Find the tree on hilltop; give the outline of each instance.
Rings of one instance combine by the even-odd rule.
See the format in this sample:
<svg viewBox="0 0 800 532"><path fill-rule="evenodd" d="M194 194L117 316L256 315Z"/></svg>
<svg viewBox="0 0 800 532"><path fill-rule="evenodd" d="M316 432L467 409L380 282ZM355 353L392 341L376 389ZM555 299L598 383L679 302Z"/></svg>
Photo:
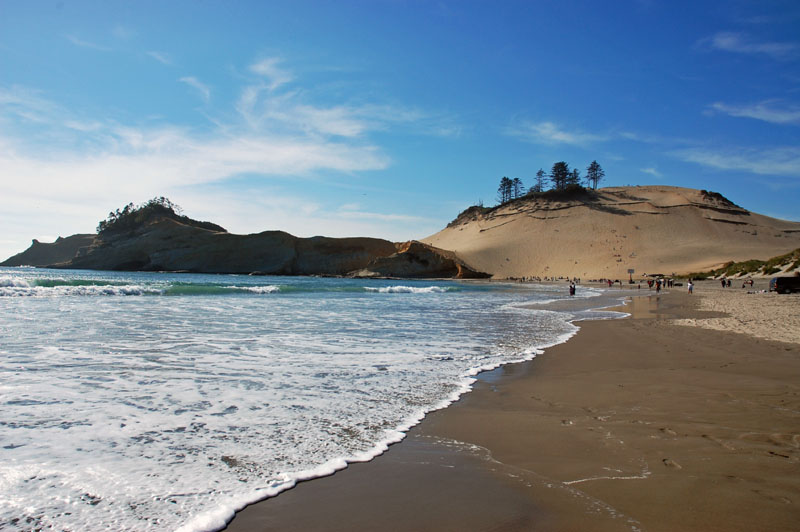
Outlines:
<svg viewBox="0 0 800 532"><path fill-rule="evenodd" d="M531 190L536 193L540 193L544 191L545 184L546 174L543 169L540 168L536 174L536 179L534 185Z"/></svg>
<svg viewBox="0 0 800 532"><path fill-rule="evenodd" d="M596 189L598 184L603 178L605 175L603 170L595 159L587 168L586 183L594 189Z"/></svg>
<svg viewBox="0 0 800 532"><path fill-rule="evenodd" d="M515 177L512 181L512 199L516 199L522 197L525 193L525 188L521 180Z"/></svg>
<svg viewBox="0 0 800 532"><path fill-rule="evenodd" d="M511 179L504 176L501 180L498 188L497 195L497 199L500 204L506 203L512 199L513 187L513 183Z"/></svg>
<svg viewBox="0 0 800 532"><path fill-rule="evenodd" d="M155 216L159 216L169 218L191 226L218 232L226 232L224 228L212 223L193 220L183 215L181 207L162 196L151 199L143 204L136 206L131 203L120 209L110 212L106 220L100 221L97 227L97 234L106 234L132 230L144 223L149 219Z"/></svg>
<svg viewBox="0 0 800 532"><path fill-rule="evenodd" d="M569 172L566 182L566 188L573 186L580 186L580 172L576 167L570 174Z"/></svg>
<svg viewBox="0 0 800 532"><path fill-rule="evenodd" d="M515 199L522 197L525 193L525 188L521 180L518 178L511 179L504 176L501 180L498 188L497 197L499 204L504 204Z"/></svg>
<svg viewBox="0 0 800 532"><path fill-rule="evenodd" d="M563 161L554 164L551 170L550 176L549 176L555 190L563 190L567 187L570 174L569 167L567 163Z"/></svg>

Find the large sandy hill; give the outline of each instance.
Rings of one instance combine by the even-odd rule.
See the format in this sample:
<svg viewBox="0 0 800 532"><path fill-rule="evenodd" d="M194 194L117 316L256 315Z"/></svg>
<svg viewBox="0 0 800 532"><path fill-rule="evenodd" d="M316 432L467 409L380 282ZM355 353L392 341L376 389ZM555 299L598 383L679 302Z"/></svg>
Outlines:
<svg viewBox="0 0 800 532"><path fill-rule="evenodd" d="M627 279L629 269L635 269L635 276L657 273L667 274L709 270L726 262L770 258L800 247L800 223L781 220L749 212L715 193L691 189L665 186L641 186L637 187L611 187L582 193L523 198L494 209L469 208L444 229L422 241L434 246L454 251L473 268L492 274L496 278L535 276Z"/></svg>

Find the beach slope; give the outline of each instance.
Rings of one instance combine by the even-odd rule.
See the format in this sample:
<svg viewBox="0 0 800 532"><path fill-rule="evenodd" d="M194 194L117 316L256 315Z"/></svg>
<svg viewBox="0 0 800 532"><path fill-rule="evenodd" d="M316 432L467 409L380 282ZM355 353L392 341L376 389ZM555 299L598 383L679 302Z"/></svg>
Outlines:
<svg viewBox="0 0 800 532"><path fill-rule="evenodd" d="M447 409L432 413L406 439L369 464L355 464L331 477L303 483L291 491L240 511L229 530L510 530L795 531L800 520L800 340L798 331L780 341L764 339L730 329L718 330L695 326L705 319L726 317L721 313L697 309L698 298L676 290L671 293L635 298L626 308L633 316L623 320L582 322L578 336L527 363L507 366L483 375L472 392ZM800 297L736 293L777 307L800 310ZM701 297L720 300L732 295L701 282L697 289Z"/></svg>

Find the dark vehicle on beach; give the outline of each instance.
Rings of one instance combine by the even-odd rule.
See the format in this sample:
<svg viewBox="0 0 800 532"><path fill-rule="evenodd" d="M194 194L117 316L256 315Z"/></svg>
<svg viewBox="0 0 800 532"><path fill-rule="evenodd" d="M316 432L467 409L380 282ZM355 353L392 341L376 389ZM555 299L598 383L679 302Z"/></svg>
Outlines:
<svg viewBox="0 0 800 532"><path fill-rule="evenodd" d="M780 294L783 294L795 292L800 292L800 276L795 276L793 277L775 277L770 280L769 289L770 292L774 291Z"/></svg>

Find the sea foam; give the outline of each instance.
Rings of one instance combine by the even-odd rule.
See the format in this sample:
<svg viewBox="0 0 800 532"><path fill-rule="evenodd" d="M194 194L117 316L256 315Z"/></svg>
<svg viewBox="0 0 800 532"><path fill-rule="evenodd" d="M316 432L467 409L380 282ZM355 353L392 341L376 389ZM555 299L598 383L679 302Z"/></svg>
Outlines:
<svg viewBox="0 0 800 532"><path fill-rule="evenodd" d="M3 288L44 291L49 297L11 298L3 301L0 377L3 418L0 422L0 519L11 530L32 528L137 530L144 529L219 530L242 506L277 494L302 480L331 474L353 462L370 460L398 441L431 410L446 406L469 390L479 372L536 356L543 347L563 341L578 329L569 322L576 314L524 309L519 305L566 296L561 287L377 281L334 279L70 272L21 272L16 275L0 270ZM379 294L404 294L400 297L375 297Z"/></svg>

